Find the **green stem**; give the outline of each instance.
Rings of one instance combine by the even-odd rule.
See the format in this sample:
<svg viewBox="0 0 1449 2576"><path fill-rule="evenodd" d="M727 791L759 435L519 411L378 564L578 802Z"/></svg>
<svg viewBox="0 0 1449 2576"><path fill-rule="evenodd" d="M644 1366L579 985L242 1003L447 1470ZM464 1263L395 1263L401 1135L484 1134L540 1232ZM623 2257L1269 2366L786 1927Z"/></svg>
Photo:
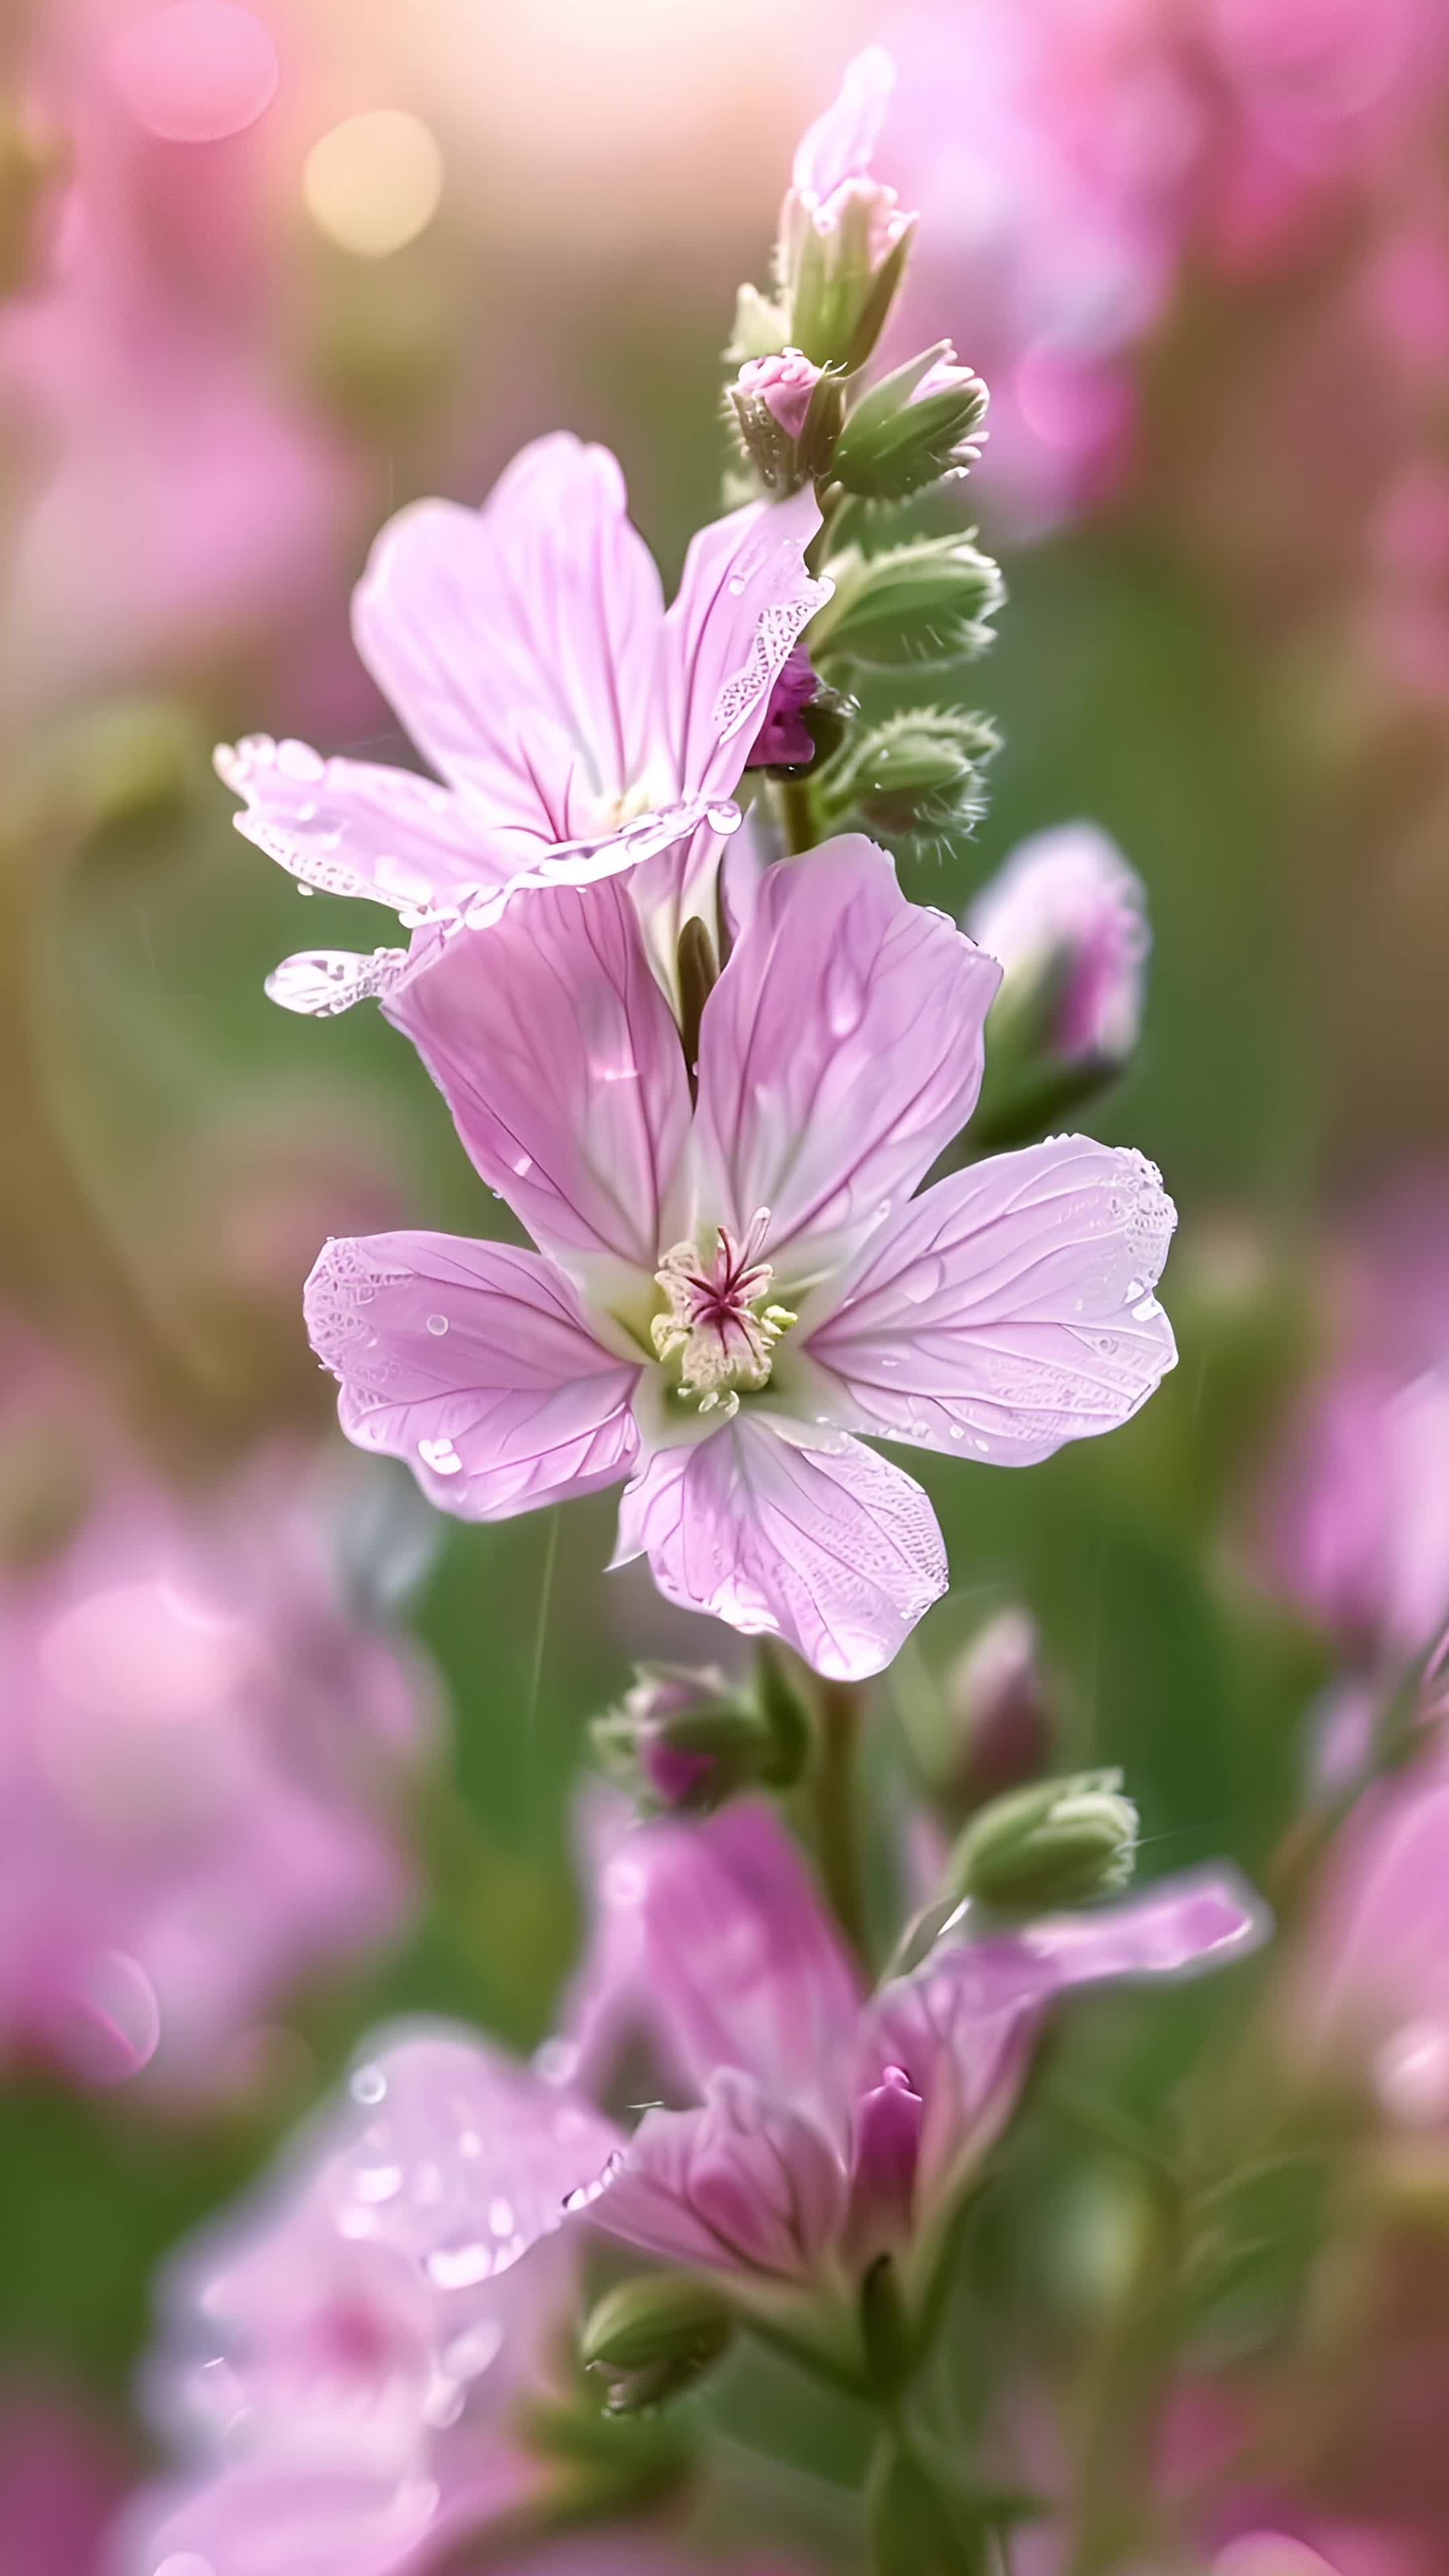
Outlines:
<svg viewBox="0 0 1449 2576"><path fill-rule="evenodd" d="M860 1734L866 1701L861 1685L822 1679L817 1691L817 1739L814 1762L809 1776L814 1842L826 1893L847 1940L868 1970L869 1962L856 1774Z"/></svg>
<svg viewBox="0 0 1449 2576"><path fill-rule="evenodd" d="M1103 2576L1136 2546L1143 2497L1151 2492L1151 2454L1165 2389L1169 2385L1174 2302L1183 2256L1184 2216L1181 2193L1159 2174L1146 2208L1142 2241L1124 2292L1105 2325L1088 2378L1075 2452L1072 2487L1072 2544L1068 2576Z"/></svg>

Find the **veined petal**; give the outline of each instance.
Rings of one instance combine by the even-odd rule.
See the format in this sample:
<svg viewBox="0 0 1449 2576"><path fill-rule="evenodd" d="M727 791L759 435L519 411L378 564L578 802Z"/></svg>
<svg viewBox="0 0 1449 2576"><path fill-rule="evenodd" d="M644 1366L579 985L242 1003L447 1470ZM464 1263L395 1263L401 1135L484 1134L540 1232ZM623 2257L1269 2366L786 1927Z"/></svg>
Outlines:
<svg viewBox="0 0 1449 2576"><path fill-rule="evenodd" d="M590 2212L595 2224L641 2249L674 2261L803 2283L834 2234L843 2214L846 2187L843 2163L809 2116L773 2100L749 2077L726 2067L712 2077L704 2107L686 2112L649 2111Z"/></svg>
<svg viewBox="0 0 1449 2576"><path fill-rule="evenodd" d="M649 966L626 883L612 879L587 893L568 889L540 892L485 932L461 933L388 999L388 1017L413 1040L447 1101L464 1144L482 1178L505 1198L540 1244L564 1256L610 1256L651 1280L662 1251L683 1229L687 1212L672 1204L690 1121L688 1085L677 1026Z"/></svg>
<svg viewBox="0 0 1449 2576"><path fill-rule="evenodd" d="M429 761L476 802L488 826L522 826L549 844L586 834L598 821L600 800L617 799L642 782L648 747L651 697L663 612L659 577L646 545L629 523L623 478L611 454L560 432L524 448L478 512L438 499L412 504L382 532L354 601L354 632L363 659Z"/></svg>
<svg viewBox="0 0 1449 2576"><path fill-rule="evenodd" d="M702 1015L697 1125L704 1164L725 1222L741 1232L762 1206L772 1212L766 1257L775 1265L777 1294L789 1291L890 1214L968 1117L981 1083L984 1020L1000 979L1000 968L940 914L905 901L888 854L860 835L850 835L768 870L741 938Z"/></svg>
<svg viewBox="0 0 1449 2576"><path fill-rule="evenodd" d="M628 1473L637 1444L629 1400L637 1373L593 1340L567 1277L536 1254L507 1245L422 1232L329 1241L308 1280L304 1302L312 1346L340 1380L339 1416L345 1433L360 1447L403 1458L435 1504L467 1520L495 1519L601 1488Z"/></svg>
<svg viewBox="0 0 1449 2576"><path fill-rule="evenodd" d="M722 2064L746 2070L777 2096L827 2105L837 2096L861 1998L859 1984L810 1872L773 1807L754 1799L733 1803L701 1825L651 1824L624 1838L611 1858L605 1896L637 1910L642 1930L640 1966L677 2057L701 2089Z"/></svg>
<svg viewBox="0 0 1449 2576"><path fill-rule="evenodd" d="M661 746L675 762L682 791L726 797L740 779L776 679L808 619L832 595L834 583L805 573L804 551L820 526L820 512L812 486L783 501L751 503L701 530L690 544L677 596L663 624L657 685L656 729Z"/></svg>
<svg viewBox="0 0 1449 2576"><path fill-rule="evenodd" d="M1070 1439L1112 1430L1139 1408L1177 1358L1170 1324L1153 1294L1176 1218L1155 1167L1138 1154L1077 1137L1053 1140L947 1177L872 1238L833 1292L841 1300L822 1325L803 1315L810 1358L845 1382L835 1417L853 1430L1017 1465L1039 1461Z"/></svg>
<svg viewBox="0 0 1449 2576"><path fill-rule="evenodd" d="M831 1678L861 1680L889 1665L909 1630L946 1588L947 1574L940 1533L926 1496L903 1472L849 1438L829 1450L800 1448L746 1415L693 1447L660 1451L650 1459L622 1499L616 1564L646 1552L657 1588L677 1605L719 1617L747 1634L779 1634L818 1671Z"/></svg>
<svg viewBox="0 0 1449 2576"><path fill-rule="evenodd" d="M326 760L304 744L258 736L216 750L216 768L224 783L245 802L233 819L239 832L310 888L384 903L409 920L455 905L510 862L496 847L491 855L479 816L473 815L446 789L409 771L337 758Z"/></svg>

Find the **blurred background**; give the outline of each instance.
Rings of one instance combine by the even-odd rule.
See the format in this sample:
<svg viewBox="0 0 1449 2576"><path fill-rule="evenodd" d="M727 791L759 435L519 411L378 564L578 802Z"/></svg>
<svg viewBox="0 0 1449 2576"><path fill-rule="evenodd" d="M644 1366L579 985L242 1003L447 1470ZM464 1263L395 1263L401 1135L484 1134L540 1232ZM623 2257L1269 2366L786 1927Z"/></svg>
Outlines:
<svg viewBox="0 0 1449 2576"><path fill-rule="evenodd" d="M899 352L946 334L992 386L991 434L965 509L1006 572L999 642L970 685L1005 737L977 835L902 866L911 895L958 913L1026 833L1088 817L1144 879L1154 940L1142 1041L1092 1123L1158 1159L1183 1218L1164 1289L1183 1363L1140 1422L1019 1479L916 1461L946 1528L955 1585L891 1675L882 1717L928 1774L982 1622L1026 1618L1052 1680L1056 1756L1122 1763L1144 1816L1144 1873L1224 1852L1283 1895L1314 1784L1353 1777L1352 1691L1430 1639L1443 1531L1423 1533L1415 1608L1386 1604L1384 1408L1449 1360L1449 23L1438 0L927 0L915 7L716 0L7 0L0 32L0 1354L0 2207L0 2566L72 2576L146 2449L132 2394L157 2258L256 2165L380 2013L417 2006L473 2015L521 2046L538 2040L579 1935L568 1835L582 1731L647 1652L732 1650L661 1610L636 1572L605 1576L613 1500L482 1529L434 1523L409 1486L342 1453L300 1323L299 1287L325 1234L410 1222L481 1233L500 1226L411 1050L366 1006L332 1025L287 1017L261 990L275 960L324 925L232 827L210 746L263 729L382 759L410 757L348 642L347 596L380 521L420 492L478 501L519 443L557 425L609 443L667 577L721 500L720 355L740 278L761 276L794 143L861 42L888 43L900 78L877 168L923 216ZM1103 2009L1077 2026L1149 2106L1209 2008ZM1432 1422L1397 1498L1422 1520L1449 1455ZM327 938L370 947L388 924L331 908Z"/></svg>

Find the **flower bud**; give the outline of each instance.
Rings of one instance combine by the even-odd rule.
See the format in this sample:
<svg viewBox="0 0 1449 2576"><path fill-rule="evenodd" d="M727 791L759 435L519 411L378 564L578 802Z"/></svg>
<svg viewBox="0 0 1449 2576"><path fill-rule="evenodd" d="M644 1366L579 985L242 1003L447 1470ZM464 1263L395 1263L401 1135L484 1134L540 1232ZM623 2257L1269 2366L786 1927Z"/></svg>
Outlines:
<svg viewBox="0 0 1449 2576"><path fill-rule="evenodd" d="M735 2321L727 2303L699 2273L660 2273L637 2276L614 2287L593 2309L581 2333L580 2356L586 2369L597 2372L607 2381L609 2413L627 2414L660 2404L690 2386L719 2360L731 2340Z"/></svg>
<svg viewBox="0 0 1449 2576"><path fill-rule="evenodd" d="M946 667L976 658L992 640L989 621L1003 601L1004 587L998 567L967 536L952 535L903 544L867 557L854 548L830 561L835 594L811 625L811 652L818 665L841 663L869 670Z"/></svg>
<svg viewBox="0 0 1449 2576"><path fill-rule="evenodd" d="M1149 939L1143 885L1107 834L1083 821L1036 834L1020 845L972 905L965 924L972 938L1003 966L1004 980L993 1014L1005 1038L1008 1022L1020 1043L1061 1063L1120 1065L1131 1051L1140 1027Z"/></svg>
<svg viewBox="0 0 1449 2576"><path fill-rule="evenodd" d="M946 1872L946 1892L960 1902L973 1899L1004 1911L1031 1913L1082 1905L1127 1886L1134 1866L1138 1821L1135 1805L1121 1793L1121 1772L1105 1770L1046 1781L1008 1793L981 1809L960 1834Z"/></svg>
<svg viewBox="0 0 1449 2576"><path fill-rule="evenodd" d="M998 735L983 715L914 708L893 714L870 728L836 761L820 784L821 807L831 829L840 828L850 816L890 838L902 839L970 828L984 807L980 769L998 747Z"/></svg>
<svg viewBox="0 0 1449 2576"><path fill-rule="evenodd" d="M943 1691L948 1737L942 1787L970 1808L1036 1777L1049 1755L1054 1733L1050 1694L1042 1672L1036 1624L1025 1610L1011 1605L986 1621L957 1657L946 1676Z"/></svg>
<svg viewBox="0 0 1449 2576"><path fill-rule="evenodd" d="M786 493L825 472L831 462L843 417L844 397L838 372L824 370L793 348L745 361L728 396L742 443L767 491Z"/></svg>
<svg viewBox="0 0 1449 2576"><path fill-rule="evenodd" d="M592 1738L603 1762L638 1793L664 1809L708 1810L768 1771L772 1739L766 1718L730 1686L720 1669L653 1664L636 1666L636 1680L617 1709L595 1722Z"/></svg>
<svg viewBox="0 0 1449 2576"><path fill-rule="evenodd" d="M958 364L950 342L943 342L884 377L851 411L834 452L833 471L847 492L879 502L903 500L948 475L964 473L979 455L979 439L989 399L986 385L969 369Z"/></svg>
<svg viewBox="0 0 1449 2576"><path fill-rule="evenodd" d="M855 370L870 355L887 318L903 273L916 218L900 211L895 191L870 177L870 163L894 82L893 66L881 47L870 47L849 63L837 98L805 134L794 158L791 188L783 208L777 265L792 342L810 359Z"/></svg>

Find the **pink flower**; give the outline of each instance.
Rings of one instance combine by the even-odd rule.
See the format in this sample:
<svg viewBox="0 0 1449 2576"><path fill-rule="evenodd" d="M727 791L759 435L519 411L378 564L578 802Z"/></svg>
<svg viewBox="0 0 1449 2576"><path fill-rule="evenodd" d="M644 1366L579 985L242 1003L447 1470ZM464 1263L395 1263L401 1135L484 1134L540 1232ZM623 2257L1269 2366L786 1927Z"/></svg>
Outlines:
<svg viewBox="0 0 1449 2576"><path fill-rule="evenodd" d="M222 778L246 801L237 828L306 884L391 905L409 925L493 922L520 888L587 882L683 842L661 939L661 965L672 975L679 903L710 904L722 835L739 819L730 804L791 647L831 586L806 576L802 555L820 520L812 492L738 510L694 538L676 600L666 613L656 567L628 519L621 471L609 453L561 434L536 441L515 459L480 512L435 499L408 507L382 532L354 601L354 634L364 663L446 785L408 771L319 756L303 745L255 738L216 755ZM288 960L268 988L290 1008L331 1011L396 979L403 956L384 951L380 962L325 955Z"/></svg>
<svg viewBox="0 0 1449 2576"><path fill-rule="evenodd" d="M880 2252L900 2257L907 2299L923 2293L944 2226L968 2177L1012 2111L1047 2004L1067 1987L1105 1977L1166 1973L1214 1963L1252 1944L1258 1918L1234 1883L1211 1874L1177 1882L1128 1903L971 1940L962 1922L915 1971L867 1996L790 1840L766 1805L737 1802L697 1829L648 1826L618 1847L604 1898L638 1922L635 1974L674 2062L685 2066L703 2100L695 2110L649 2110L590 2210L593 2221L647 2252L731 2275L745 2297L789 2287L815 2298L846 2294Z"/></svg>
<svg viewBox="0 0 1449 2576"><path fill-rule="evenodd" d="M469 2034L421 2025L383 2035L352 2073L348 2097L305 2134L248 2206L189 2249L169 2282L163 2349L149 2372L154 2411L192 2465L178 2480L144 2495L131 2514L122 2566L146 2576L193 2552L220 2576L245 2576L262 2564L280 2576L376 2576L429 2563L443 2544L538 2495L545 2473L508 2434L508 2411L524 2387L538 2385L573 2286L569 2249L558 2240L566 2193L611 2151L613 2131L582 2105L553 2098L538 2080Z"/></svg>
<svg viewBox="0 0 1449 2576"><path fill-rule="evenodd" d="M909 1195L975 1103L996 967L941 915L905 902L885 853L851 836L770 871L702 1016L696 1069L688 1067L625 888L541 895L484 937L460 937L388 1003L444 1091L476 1169L532 1232L541 1252L427 1233L329 1243L305 1295L313 1347L340 1378L342 1426L359 1445L406 1458L435 1502L467 1519L494 1519L625 1480L616 1563L644 1552L665 1597L753 1633L779 1633L822 1672L850 1679L881 1670L947 1580L939 1531L920 1487L857 1439L859 1433L1020 1465L1126 1420L1175 1359L1171 1331L1153 1293L1175 1219L1155 1169L1136 1154L1064 1138L954 1174L914 1201Z"/></svg>
<svg viewBox="0 0 1449 2576"><path fill-rule="evenodd" d="M0 2529L12 2567L45 2576L94 2576L104 2533L124 2488L125 2464L103 2431L66 2398L38 2391L29 2370L23 2387L13 2378L0 2392ZM14 2371L19 2356L12 2354L9 2367Z"/></svg>
<svg viewBox="0 0 1449 2576"><path fill-rule="evenodd" d="M248 2084L266 2037L256 2026L303 1971L364 1956L396 1931L409 1901L407 1870L376 1808L377 1783L420 1759L431 1728L427 1672L392 1641L356 1622L342 1599L326 1498L285 1446L215 1493L175 1496L121 1463L103 1466L101 1493L57 1554L7 1574L0 1596L0 1672L7 1780L0 1875L0 2045L7 2054L38 2051L88 2082L130 2074L149 2059L146 2086L177 2098Z"/></svg>
<svg viewBox="0 0 1449 2576"><path fill-rule="evenodd" d="M166 2286L163 2342L147 2373L153 2411L185 2465L136 2498L122 2525L118 2563L125 2576L156 2576L197 2559L220 2576L422 2576L471 2535L545 2505L558 2468L528 2448L517 2419L523 2400L549 2396L552 2364L566 2355L579 2283L567 2204L586 2194L617 2143L611 2123L466 2031L426 2023L383 2033L353 2071L346 2099L312 2125L243 2208L188 2248ZM687 2576L695 2562L665 2536L607 2527L516 2547L535 2576ZM724 2559L721 2576L747 2576L736 2560Z"/></svg>
<svg viewBox="0 0 1449 2576"><path fill-rule="evenodd" d="M0 307L6 414L35 470L8 572L11 599L0 651L0 686L22 709L74 689L190 672L277 619L321 617L338 597L363 498L360 465L320 418L278 381L266 340L265 142L259 133L169 140L143 112L158 69L136 53L166 30L89 0L59 0L39 16L24 71L41 110L65 142L74 174L42 274ZM270 54L270 39L254 19L251 41ZM188 46L195 61L201 11Z"/></svg>
<svg viewBox="0 0 1449 2576"><path fill-rule="evenodd" d="M1003 1008L1035 1001L1047 1016L1043 1039L1048 1052L1068 1064L1091 1059L1113 1064L1125 1060L1136 1041L1142 1010L1149 939L1143 886L1108 836L1092 823L1080 822L1038 833L1019 845L972 905L966 918L970 934L1004 968Z"/></svg>

